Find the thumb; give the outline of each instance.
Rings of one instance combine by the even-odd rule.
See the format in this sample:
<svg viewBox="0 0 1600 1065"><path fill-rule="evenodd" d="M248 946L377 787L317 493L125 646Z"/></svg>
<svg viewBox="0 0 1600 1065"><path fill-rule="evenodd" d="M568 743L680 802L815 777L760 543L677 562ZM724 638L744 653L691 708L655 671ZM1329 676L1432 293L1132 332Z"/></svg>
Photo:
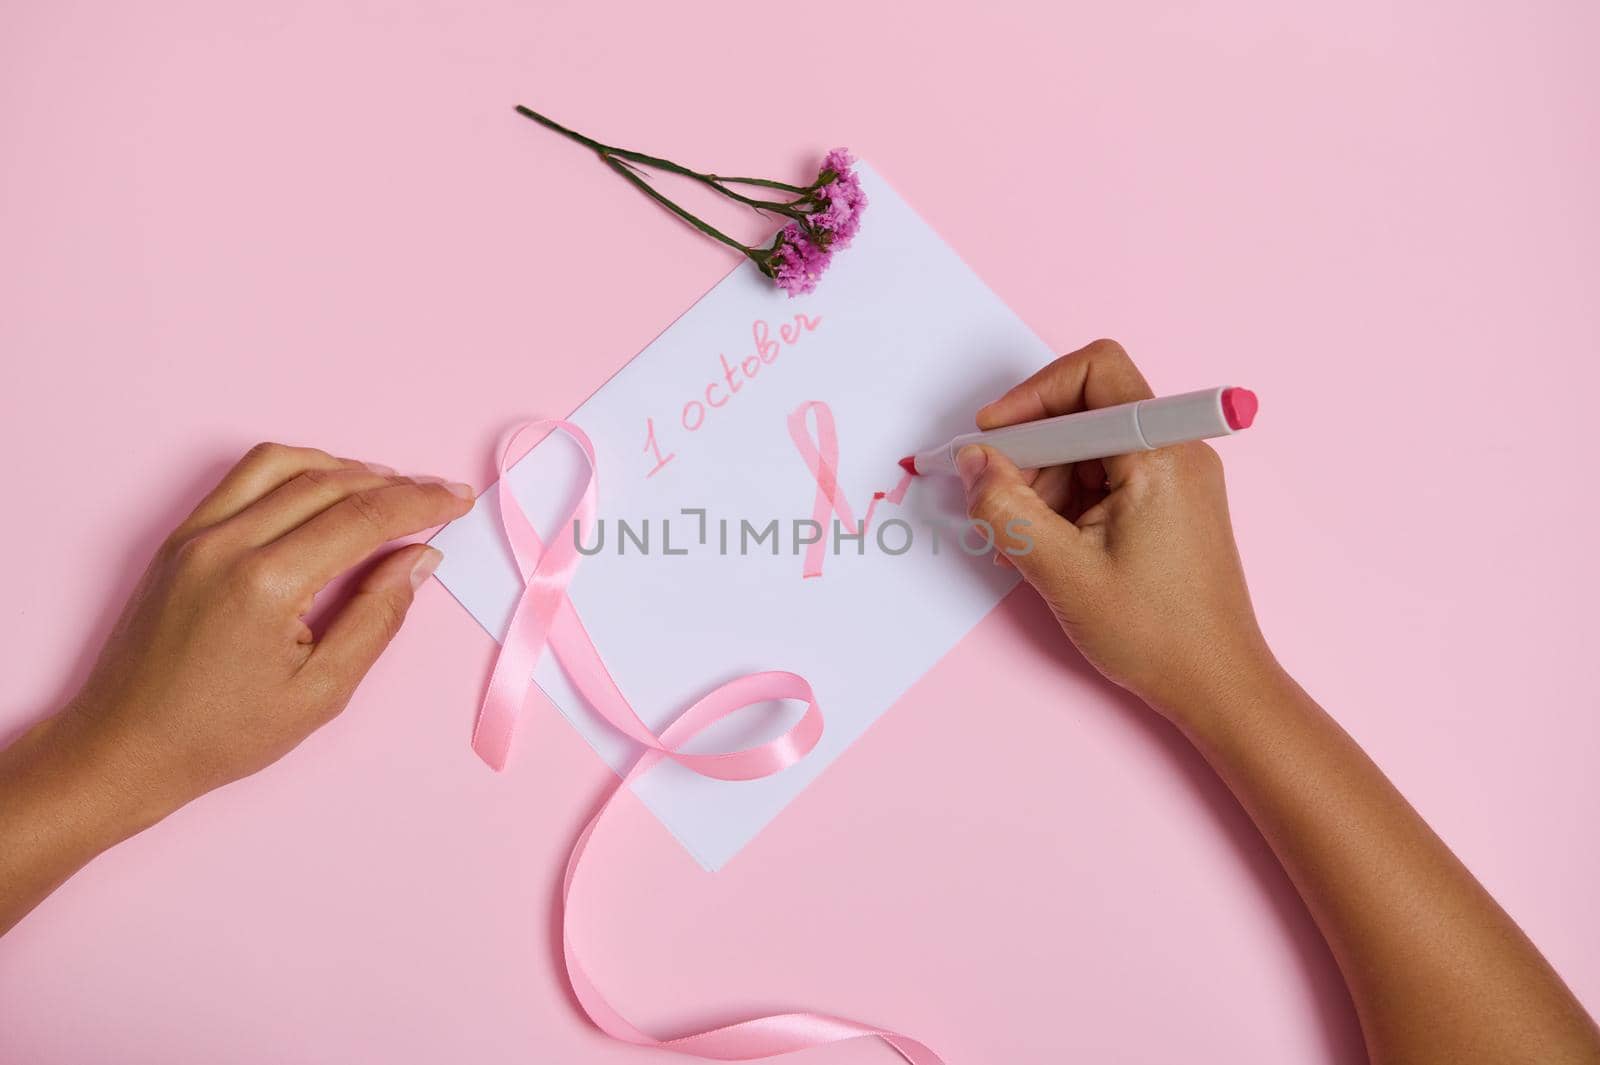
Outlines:
<svg viewBox="0 0 1600 1065"><path fill-rule="evenodd" d="M306 667L320 671L331 689L347 694L354 690L399 630L413 600L414 590L434 572L444 555L437 549L424 544L414 544L393 552L367 573L351 598L329 624Z"/></svg>
<svg viewBox="0 0 1600 1065"><path fill-rule="evenodd" d="M1035 587L1047 574L1060 569L1050 563L1082 550L1081 532L1046 503L1025 480L1020 470L1005 456L988 446L970 445L958 452L956 466L966 492L968 516L989 526L998 549Z"/></svg>

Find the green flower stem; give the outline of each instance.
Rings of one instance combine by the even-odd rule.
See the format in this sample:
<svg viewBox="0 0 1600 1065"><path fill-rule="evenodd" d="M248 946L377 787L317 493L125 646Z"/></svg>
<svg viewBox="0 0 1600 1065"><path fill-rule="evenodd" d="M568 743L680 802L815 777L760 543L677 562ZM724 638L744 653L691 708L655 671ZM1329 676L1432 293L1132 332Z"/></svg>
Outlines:
<svg viewBox="0 0 1600 1065"><path fill-rule="evenodd" d="M715 181L721 183L733 183L772 188L791 193L801 195L814 191L820 186L821 182L805 187L801 187L781 182L771 180L739 177L727 177L716 175L708 175Z"/></svg>
<svg viewBox="0 0 1600 1065"><path fill-rule="evenodd" d="M600 153L612 152L611 148L592 139L567 128L523 105L516 105L515 111L552 130L559 133Z"/></svg>
<svg viewBox="0 0 1600 1065"><path fill-rule="evenodd" d="M745 196L713 182L710 187L726 196L755 210L779 214L805 224L811 212L801 210L796 204L803 201L788 202L760 200Z"/></svg>
<svg viewBox="0 0 1600 1065"><path fill-rule="evenodd" d="M604 144L570 129L523 105L516 105L516 112L595 151L604 158L612 156L690 178L709 186L721 194L759 210L769 210L799 220L804 218L790 205L775 201L754 200L726 187L725 182L772 188L798 195L807 195L818 186L806 188L775 181L751 178L725 177L698 172L665 159Z"/></svg>
<svg viewBox="0 0 1600 1065"><path fill-rule="evenodd" d="M608 166L632 183L648 196L698 230L753 259L759 260L757 251L746 246L704 222L662 194L618 159L611 157L607 151L596 149Z"/></svg>

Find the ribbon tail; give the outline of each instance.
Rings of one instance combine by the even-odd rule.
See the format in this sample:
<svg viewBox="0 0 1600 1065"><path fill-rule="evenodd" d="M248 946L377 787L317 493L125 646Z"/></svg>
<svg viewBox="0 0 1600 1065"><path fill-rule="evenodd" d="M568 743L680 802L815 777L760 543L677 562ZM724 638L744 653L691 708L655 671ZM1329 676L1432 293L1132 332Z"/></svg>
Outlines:
<svg viewBox="0 0 1600 1065"><path fill-rule="evenodd" d="M610 794L579 835L569 854L561 894L563 957L570 988L593 1024L611 1037L634 1045L671 1051L704 1060L738 1062L755 1061L840 1042L876 1037L896 1052L909 1065L945 1065L943 1059L924 1043L899 1033L828 1014L806 1012L766 1015L669 1039L654 1038L633 1025L604 997L578 957L570 924L570 899L585 850L616 798L664 756L651 752L637 763Z"/></svg>

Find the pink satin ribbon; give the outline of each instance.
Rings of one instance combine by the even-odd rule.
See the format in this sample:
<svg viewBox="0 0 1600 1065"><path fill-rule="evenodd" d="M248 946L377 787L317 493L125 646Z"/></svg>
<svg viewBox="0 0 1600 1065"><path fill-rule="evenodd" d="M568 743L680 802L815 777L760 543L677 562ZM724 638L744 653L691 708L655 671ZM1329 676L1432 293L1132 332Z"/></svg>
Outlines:
<svg viewBox="0 0 1600 1065"><path fill-rule="evenodd" d="M519 713L532 684L534 667L547 646L584 698L615 728L647 748L580 833L569 855L562 892L563 953L570 986L592 1023L617 1040L717 1061L748 1061L856 1038L878 1037L912 1065L944 1065L941 1059L922 1043L891 1031L812 1011L767 1015L662 1041L639 1030L613 1008L581 965L572 942L568 903L583 855L594 832L621 790L666 757L702 775L721 780L749 780L777 773L812 751L822 735L823 718L813 690L801 676L786 672L761 672L738 677L696 701L658 735L641 720L616 685L565 592L581 558L569 525L588 542L596 512L598 470L592 443L579 427L563 420L543 420L522 425L509 436L499 462L498 502L506 535L525 585L495 664L473 736L473 748L494 770L503 770ZM507 477L519 441L528 433L545 434L561 430L579 445L590 469L584 491L548 546L541 540L511 491ZM773 699L804 701L807 708L799 720L778 738L740 751L706 755L687 754L678 749L700 731L738 709ZM824 468L837 469L837 443L829 416L826 431L833 442L826 461L818 454L819 506ZM797 416L803 433L805 406L790 417L791 433ZM829 471L831 511L837 476ZM846 505L840 515L853 526Z"/></svg>

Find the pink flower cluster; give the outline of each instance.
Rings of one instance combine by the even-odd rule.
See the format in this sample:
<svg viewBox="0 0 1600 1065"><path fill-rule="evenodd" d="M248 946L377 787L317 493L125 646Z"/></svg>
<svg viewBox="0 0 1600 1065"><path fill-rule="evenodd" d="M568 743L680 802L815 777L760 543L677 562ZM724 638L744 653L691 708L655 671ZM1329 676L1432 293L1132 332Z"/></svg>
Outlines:
<svg viewBox="0 0 1600 1065"><path fill-rule="evenodd" d="M791 297L810 293L815 289L817 281L831 260L831 251L809 240L798 224L792 222L782 230L767 259L770 275Z"/></svg>
<svg viewBox="0 0 1600 1065"><path fill-rule="evenodd" d="M833 172L834 178L821 184L815 194L822 208L812 219L813 224L828 235L828 245L833 250L839 250L847 247L860 228L860 214L867 204L867 198L853 167L855 161L847 149L838 148L829 152L825 158L821 177Z"/></svg>
<svg viewBox="0 0 1600 1065"><path fill-rule="evenodd" d="M817 180L804 198L796 203L809 207L806 220L791 222L782 230L767 257L767 271L791 297L812 292L835 252L849 246L860 227L860 216L867 204L867 198L853 169L854 159L846 149L838 148L827 153Z"/></svg>

